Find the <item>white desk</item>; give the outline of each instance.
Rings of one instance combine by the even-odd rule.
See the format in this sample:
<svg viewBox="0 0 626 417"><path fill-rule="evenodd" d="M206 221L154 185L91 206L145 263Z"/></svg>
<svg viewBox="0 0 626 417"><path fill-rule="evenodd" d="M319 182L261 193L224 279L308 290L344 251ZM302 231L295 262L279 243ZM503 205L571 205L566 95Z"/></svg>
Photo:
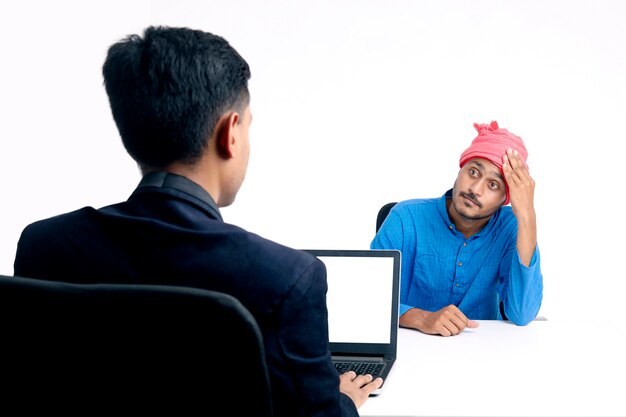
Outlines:
<svg viewBox="0 0 626 417"><path fill-rule="evenodd" d="M568 416L626 416L626 329L622 323L574 323L549 321L535 321L524 327L501 321L481 321L479 328L466 330L457 336L449 337L426 335L414 330L400 329L397 361L386 381L385 390L378 396L370 398L359 410L361 416Z"/></svg>

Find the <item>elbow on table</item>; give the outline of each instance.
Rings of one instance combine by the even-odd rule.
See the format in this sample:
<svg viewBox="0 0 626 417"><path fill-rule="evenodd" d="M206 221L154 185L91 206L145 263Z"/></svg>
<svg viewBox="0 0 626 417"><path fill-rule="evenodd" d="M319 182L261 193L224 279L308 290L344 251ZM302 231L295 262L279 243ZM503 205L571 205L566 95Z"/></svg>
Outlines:
<svg viewBox="0 0 626 417"><path fill-rule="evenodd" d="M526 326L536 318L539 312L543 298L541 290L536 297L510 298L502 303L501 307L503 309L507 319L511 322L519 326Z"/></svg>
<svg viewBox="0 0 626 417"><path fill-rule="evenodd" d="M530 317L525 317L509 318L510 321L516 325L521 326L525 326L532 322L536 316L537 315Z"/></svg>
<svg viewBox="0 0 626 417"><path fill-rule="evenodd" d="M536 318L539 310L539 308L531 312L527 311L508 311L505 307L505 312L509 321L519 326L526 326Z"/></svg>

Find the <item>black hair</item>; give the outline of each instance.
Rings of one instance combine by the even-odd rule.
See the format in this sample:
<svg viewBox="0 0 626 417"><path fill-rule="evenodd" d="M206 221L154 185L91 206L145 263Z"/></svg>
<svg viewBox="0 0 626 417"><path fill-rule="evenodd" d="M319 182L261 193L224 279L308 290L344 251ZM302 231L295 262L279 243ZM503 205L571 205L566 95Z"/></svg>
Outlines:
<svg viewBox="0 0 626 417"><path fill-rule="evenodd" d="M185 28L158 27L152 26L145 29L143 36L131 35L110 46L103 68L104 84L108 95L112 113L126 150L142 168L160 168L177 161L189 164L196 162L204 152L218 120L223 113L230 110L243 111L249 102L248 81L251 75L248 64L226 40L219 36L207 32Z"/></svg>

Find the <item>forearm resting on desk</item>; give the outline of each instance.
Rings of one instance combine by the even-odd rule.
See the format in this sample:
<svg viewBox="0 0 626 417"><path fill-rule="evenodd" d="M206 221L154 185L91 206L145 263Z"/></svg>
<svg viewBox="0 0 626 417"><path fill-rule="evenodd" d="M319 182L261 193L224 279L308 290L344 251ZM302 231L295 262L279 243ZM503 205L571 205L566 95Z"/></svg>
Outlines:
<svg viewBox="0 0 626 417"><path fill-rule="evenodd" d="M406 311L399 319L399 325L402 327L416 329L427 334L436 334L444 336L448 336L455 335L463 331L466 327L473 328L478 327L478 322L468 319L455 305L450 305L435 312L431 312L416 308L412 308Z"/></svg>

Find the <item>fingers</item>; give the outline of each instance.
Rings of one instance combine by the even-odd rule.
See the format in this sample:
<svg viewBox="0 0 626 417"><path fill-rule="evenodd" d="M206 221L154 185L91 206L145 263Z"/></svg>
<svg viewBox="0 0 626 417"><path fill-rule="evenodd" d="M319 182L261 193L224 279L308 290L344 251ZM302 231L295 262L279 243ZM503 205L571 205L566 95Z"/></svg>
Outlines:
<svg viewBox="0 0 626 417"><path fill-rule="evenodd" d="M375 391L381 387L383 382L383 379L379 377L373 380L371 376L370 377L370 382L363 386L362 385L362 389L368 396Z"/></svg>
<svg viewBox="0 0 626 417"><path fill-rule="evenodd" d="M509 189L511 205L516 216L532 209L533 205L533 199L535 183L528 171L528 169L516 150L508 149L506 154L503 157L503 162L502 169Z"/></svg>
<svg viewBox="0 0 626 417"><path fill-rule="evenodd" d="M375 380L371 374L364 374L358 375L353 371L348 371L340 375L341 379L346 382L351 380L357 387L362 388L369 387L367 388L373 387L370 392L373 391L381 386L383 381L382 378L376 378Z"/></svg>
<svg viewBox="0 0 626 417"><path fill-rule="evenodd" d="M503 172L506 178L507 182L511 183L512 182L517 183L525 167L517 151L511 149L507 149L506 154L502 158L503 164L502 166Z"/></svg>
<svg viewBox="0 0 626 417"><path fill-rule="evenodd" d="M451 304L435 312L421 310L408 319L404 323L404 327L415 328L427 334L435 334L445 336L450 336L459 334L467 327L473 328L478 327L478 322L470 320L463 314L459 308ZM404 316L417 309L413 309L408 311Z"/></svg>
<svg viewBox="0 0 626 417"><path fill-rule="evenodd" d="M458 328L456 328L453 324L449 322L444 322L446 323L441 323L439 332L442 336L446 337L458 334L459 332Z"/></svg>
<svg viewBox="0 0 626 417"><path fill-rule="evenodd" d="M469 319L467 327L470 328L475 328L479 327L479 323L478 321L470 320Z"/></svg>
<svg viewBox="0 0 626 417"><path fill-rule="evenodd" d="M447 336L455 335L461 332L465 328L465 324L462 320L455 316L451 316L453 317L449 317L441 323L443 332L442 331L442 335Z"/></svg>
<svg viewBox="0 0 626 417"><path fill-rule="evenodd" d="M516 150L511 149L507 149L506 154L502 158L503 163L502 168L507 181L510 183L527 183L531 178L526 165Z"/></svg>
<svg viewBox="0 0 626 417"><path fill-rule="evenodd" d="M373 381L373 376L369 374L363 374L365 375L360 375L356 376L353 381L359 388L363 388L365 387Z"/></svg>
<svg viewBox="0 0 626 417"><path fill-rule="evenodd" d="M357 376L355 372L349 371L341 375L340 376L340 391L349 396L354 402L358 409L367 399L371 393L372 393L382 386L383 380L380 378L373 379L372 375L368 374Z"/></svg>
<svg viewBox="0 0 626 417"><path fill-rule="evenodd" d="M445 336L449 336L456 335L462 332L465 328L467 324L460 320L452 318L441 323L442 329L441 335Z"/></svg>
<svg viewBox="0 0 626 417"><path fill-rule="evenodd" d="M340 375L340 379L342 382L346 382L353 381L357 376L355 372L353 371L348 371Z"/></svg>
<svg viewBox="0 0 626 417"><path fill-rule="evenodd" d="M441 313L438 320L439 329L438 333L445 337L459 334L467 327L473 328L478 327L478 323L468 319L455 305L450 305L439 311Z"/></svg>

